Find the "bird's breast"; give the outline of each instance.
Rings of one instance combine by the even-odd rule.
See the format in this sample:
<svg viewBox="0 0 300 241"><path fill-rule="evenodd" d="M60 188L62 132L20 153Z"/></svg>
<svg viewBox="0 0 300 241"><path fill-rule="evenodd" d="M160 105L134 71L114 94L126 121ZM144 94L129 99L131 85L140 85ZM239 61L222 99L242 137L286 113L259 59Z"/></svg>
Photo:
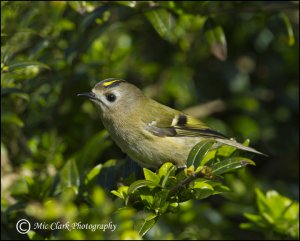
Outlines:
<svg viewBox="0 0 300 241"><path fill-rule="evenodd" d="M115 143L119 146L121 150L142 166L147 167L157 168L165 162L172 162L178 166L184 166L190 151L195 144L200 141L199 138L191 137L166 137L156 136L143 128L143 124L136 125L132 125L132 123L119 121L117 122L108 122L104 119L103 123Z"/></svg>

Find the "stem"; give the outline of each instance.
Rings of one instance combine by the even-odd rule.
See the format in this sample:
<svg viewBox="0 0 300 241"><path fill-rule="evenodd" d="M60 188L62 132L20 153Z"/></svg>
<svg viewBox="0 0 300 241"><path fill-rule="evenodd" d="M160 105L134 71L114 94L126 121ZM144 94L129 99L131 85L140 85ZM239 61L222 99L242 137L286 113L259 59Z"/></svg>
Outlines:
<svg viewBox="0 0 300 241"><path fill-rule="evenodd" d="M170 189L169 193L169 197L172 196L177 193L180 189L188 184L194 180L198 178L204 177L205 178L210 179L213 177L210 174L205 172L206 169L205 168L200 171L196 173L194 173L190 176L187 177L187 178L180 182L175 186Z"/></svg>

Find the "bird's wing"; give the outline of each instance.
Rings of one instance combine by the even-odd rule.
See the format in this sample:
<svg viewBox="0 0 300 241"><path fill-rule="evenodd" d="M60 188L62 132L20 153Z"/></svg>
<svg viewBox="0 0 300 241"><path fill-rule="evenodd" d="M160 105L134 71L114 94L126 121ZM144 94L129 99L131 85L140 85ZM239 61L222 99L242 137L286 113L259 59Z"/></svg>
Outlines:
<svg viewBox="0 0 300 241"><path fill-rule="evenodd" d="M222 138L227 139L224 135L210 128L203 123L196 119L184 114L179 112L180 113L168 115L165 114L163 118L157 117L149 121L143 121L146 125L146 129L154 135L164 137L164 136L177 137L195 137L218 138Z"/></svg>
<svg viewBox="0 0 300 241"><path fill-rule="evenodd" d="M146 125L146 130L155 135L161 137L201 137L209 139L213 139L220 143L234 147L242 150L264 155L264 154L250 147L245 146L239 143L232 139L228 139L227 137L220 133L210 128L206 125L200 121L194 118L179 112L178 113L170 115L165 116L162 118L157 117L151 121L143 121Z"/></svg>

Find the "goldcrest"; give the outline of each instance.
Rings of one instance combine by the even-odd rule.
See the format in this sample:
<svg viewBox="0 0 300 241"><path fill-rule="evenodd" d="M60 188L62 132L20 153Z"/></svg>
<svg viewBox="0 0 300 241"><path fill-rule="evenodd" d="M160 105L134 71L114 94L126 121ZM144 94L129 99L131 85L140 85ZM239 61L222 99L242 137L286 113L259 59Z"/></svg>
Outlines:
<svg viewBox="0 0 300 241"><path fill-rule="evenodd" d="M123 152L142 166L149 168L157 168L166 162L171 162L180 167L185 167L190 150L199 142L206 139L213 139L220 143L228 145L246 151L263 154L252 148L245 146L237 142L210 128L202 122L177 110L171 108L157 102L145 96L140 89L125 80L114 78L110 78L97 83L91 92L79 94L77 95L87 97L95 103L100 109L100 116L103 124L116 144L120 147Z"/></svg>

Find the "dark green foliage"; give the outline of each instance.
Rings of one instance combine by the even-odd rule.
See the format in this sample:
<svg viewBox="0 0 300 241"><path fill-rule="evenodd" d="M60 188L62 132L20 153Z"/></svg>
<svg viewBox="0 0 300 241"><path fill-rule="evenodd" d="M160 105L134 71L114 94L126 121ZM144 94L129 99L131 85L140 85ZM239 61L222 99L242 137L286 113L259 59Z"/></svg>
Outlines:
<svg viewBox="0 0 300 241"><path fill-rule="evenodd" d="M145 179L135 181L128 186L120 186L118 190L113 190L112 193L122 199L124 199L125 205L132 205L138 207L140 206L153 213L150 219L145 221L143 228L138 232L142 236L156 223L157 219L166 212L178 212L181 203L192 199L199 200L206 198L212 195L219 194L231 190L219 180L221 174L232 172L248 164L255 164L251 160L240 157L231 157L233 154L220 158L218 154L218 149L212 148L213 141L208 140L201 142L194 147L189 156L189 160L195 160L195 162L188 164L188 167L176 173L177 169L173 164L168 162L163 164L156 173L146 168L143 169ZM200 164L208 157L210 158L205 166ZM202 154L205 149L205 153L212 151L214 155ZM224 149L232 147L225 146Z"/></svg>
<svg viewBox="0 0 300 241"><path fill-rule="evenodd" d="M246 229L263 230L267 233L271 230L269 234L271 239L278 234L282 235L282 238L299 239L299 202L290 199L281 195L277 192L273 190L269 191L265 195L258 189L256 189L257 203L259 214L245 213L245 217L252 223L242 223L241 227Z"/></svg>
<svg viewBox="0 0 300 241"><path fill-rule="evenodd" d="M297 239L299 184L299 17L298 2L278 2L154 1L37 1L1 1L1 215L2 239L154 239ZM167 162L157 170L142 169L130 160L114 145L99 119L98 111L90 101L77 97L77 93L88 92L97 82L110 77L126 79L142 88L145 94L165 104L200 118L210 126L225 135L241 140L249 137L252 146L269 156L265 157L238 151L234 148L208 141L197 144L187 160L187 170L180 169ZM99 226L97 230L83 228L52 230L47 226L54 222L92 224L117 224L115 231L103 231L104 226ZM25 234L18 234L15 223L22 218L28 219L32 226L37 222L44 225ZM274 190L265 195L260 190ZM252 164L256 163L256 167L241 167ZM255 193L257 197L258 214L255 202Z"/></svg>

